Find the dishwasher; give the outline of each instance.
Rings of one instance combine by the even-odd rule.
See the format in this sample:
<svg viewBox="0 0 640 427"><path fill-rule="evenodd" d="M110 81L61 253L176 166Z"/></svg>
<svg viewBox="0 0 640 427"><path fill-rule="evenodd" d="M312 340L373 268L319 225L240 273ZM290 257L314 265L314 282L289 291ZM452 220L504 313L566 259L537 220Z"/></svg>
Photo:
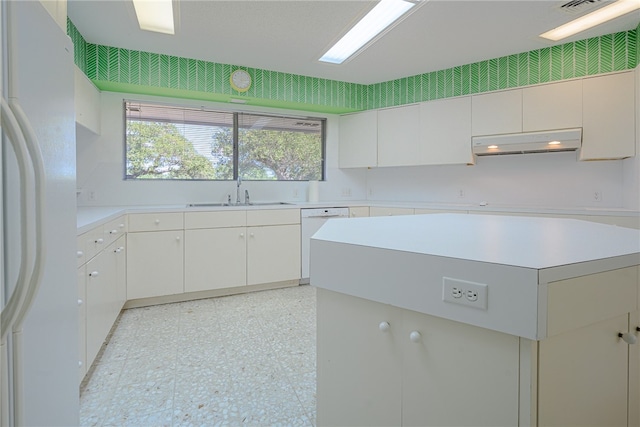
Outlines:
<svg viewBox="0 0 640 427"><path fill-rule="evenodd" d="M307 284L310 282L309 277L310 243L310 239L329 218L347 218L349 215L349 209L345 207L335 207L333 208L305 208L301 209L301 254L302 258L301 263L301 284Z"/></svg>

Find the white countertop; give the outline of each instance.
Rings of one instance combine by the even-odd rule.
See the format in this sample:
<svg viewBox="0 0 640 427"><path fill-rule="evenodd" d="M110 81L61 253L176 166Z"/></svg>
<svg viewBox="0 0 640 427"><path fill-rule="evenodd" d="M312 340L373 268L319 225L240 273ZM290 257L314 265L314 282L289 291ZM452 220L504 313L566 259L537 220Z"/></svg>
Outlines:
<svg viewBox="0 0 640 427"><path fill-rule="evenodd" d="M571 219L483 215L449 214L430 214L426 215L405 216L401 219L394 217L352 218L347 221L341 220L330 221L314 235L315 239L408 252L535 269L542 269L596 260L635 254L640 258L640 231L621 227Z"/></svg>
<svg viewBox="0 0 640 427"><path fill-rule="evenodd" d="M231 210L305 208L344 207L364 206L369 207L393 207L419 209L471 211L477 213L507 212L522 214L579 215L613 216L636 217L640 216L640 212L627 209L617 208L596 209L592 208L562 208L496 205L461 204L399 201L336 200L313 202L292 201L285 205L227 206L187 207L187 204L156 205L122 206L110 206L98 207L82 206L77 208L77 233L81 234L118 216L128 213L163 212L189 212L207 210Z"/></svg>

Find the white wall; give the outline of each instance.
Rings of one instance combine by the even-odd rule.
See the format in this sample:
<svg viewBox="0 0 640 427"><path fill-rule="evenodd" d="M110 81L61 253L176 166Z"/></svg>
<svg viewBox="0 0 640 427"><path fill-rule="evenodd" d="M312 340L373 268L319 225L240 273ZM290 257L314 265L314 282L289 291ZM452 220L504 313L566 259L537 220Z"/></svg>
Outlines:
<svg viewBox="0 0 640 427"><path fill-rule="evenodd" d="M254 108L244 105L240 107L228 104L172 99L106 92L101 93L101 135L97 136L87 132L79 132L77 147L77 185L81 193L78 198L78 206L170 205L193 203L224 202L230 193L235 201L235 182L203 181L124 181L124 146L123 99L144 100L217 109L268 112L298 116L307 115L299 111L287 111L263 108ZM320 200L361 200L365 198L365 170L338 170L338 116L310 112L308 116L327 117L326 163L326 181L319 184ZM308 182L274 182L244 181L241 189L248 189L253 201L306 201Z"/></svg>

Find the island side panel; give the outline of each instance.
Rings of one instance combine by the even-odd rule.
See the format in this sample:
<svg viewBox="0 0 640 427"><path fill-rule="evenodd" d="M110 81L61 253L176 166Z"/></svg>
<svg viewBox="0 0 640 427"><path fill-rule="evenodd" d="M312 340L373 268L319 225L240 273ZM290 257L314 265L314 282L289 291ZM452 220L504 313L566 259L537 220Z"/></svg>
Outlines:
<svg viewBox="0 0 640 427"><path fill-rule="evenodd" d="M534 340L538 338L538 270L451 258L354 245L323 240L311 239L311 285L407 309ZM486 284L488 291L487 310L447 302L443 301L443 277Z"/></svg>

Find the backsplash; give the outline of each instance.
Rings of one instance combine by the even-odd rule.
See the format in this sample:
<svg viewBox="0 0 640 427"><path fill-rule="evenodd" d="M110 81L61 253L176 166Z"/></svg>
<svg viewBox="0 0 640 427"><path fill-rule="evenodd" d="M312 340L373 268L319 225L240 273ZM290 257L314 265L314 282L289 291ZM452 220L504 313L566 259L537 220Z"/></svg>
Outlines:
<svg viewBox="0 0 640 427"><path fill-rule="evenodd" d="M246 98L253 105L335 113L372 109L524 86L635 68L639 64L640 40L640 24L635 29L488 60L370 85L364 85L245 67L253 79L253 86L245 93L236 93L229 85L229 75L236 66L231 65L92 44L86 42L73 23L68 19L68 32L74 43L75 63L101 90L106 90L227 102L231 98Z"/></svg>

